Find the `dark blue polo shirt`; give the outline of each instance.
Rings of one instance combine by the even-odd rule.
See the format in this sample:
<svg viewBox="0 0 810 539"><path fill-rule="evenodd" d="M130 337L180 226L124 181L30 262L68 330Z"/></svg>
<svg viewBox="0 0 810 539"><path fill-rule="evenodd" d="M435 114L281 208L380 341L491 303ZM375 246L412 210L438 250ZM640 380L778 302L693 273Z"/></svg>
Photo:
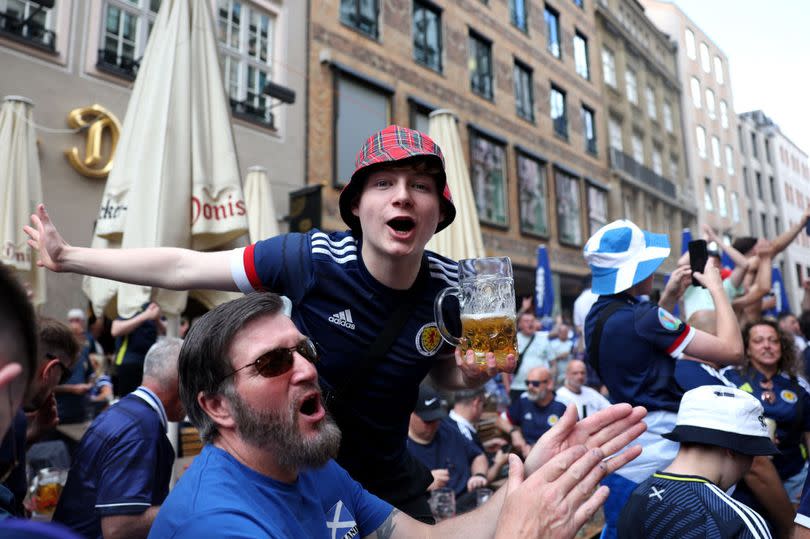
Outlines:
<svg viewBox="0 0 810 539"><path fill-rule="evenodd" d="M675 381L675 367L677 359L695 335L695 330L658 305L647 301L641 302L627 293L608 296L600 296L587 315L584 329L588 363L596 369L596 358L591 357L593 347L591 341L599 315L611 302L621 302L621 307L608 318L603 327L600 344L599 375L609 391L611 401L615 403L627 402L634 406L645 406L648 411L666 411L677 412L683 392Z"/></svg>
<svg viewBox="0 0 810 539"><path fill-rule="evenodd" d="M707 364L697 361L687 359L683 359L676 362L675 373L675 378L681 389L685 392L695 388L707 385L721 385L732 386L734 385L717 370Z"/></svg>
<svg viewBox="0 0 810 539"><path fill-rule="evenodd" d="M511 423L520 427L524 438L527 443L532 445L563 416L567 406L553 399L547 406L541 406L536 402L529 400L524 394L518 399L513 401L508 410L508 417Z"/></svg>
<svg viewBox="0 0 810 539"><path fill-rule="evenodd" d="M166 416L161 403L153 393L142 386L97 417L83 437L75 453L65 487L54 514L53 520L64 524L86 537L101 537L100 518L104 516L141 514L151 506L161 505L167 495L175 453L166 435Z"/></svg>
<svg viewBox="0 0 810 539"><path fill-rule="evenodd" d="M745 372L732 368L722 370L723 375L739 388L754 395L764 408L764 417L773 419L777 424L776 435L780 454L772 456L773 463L782 479L787 479L800 472L805 462L801 447L805 431L810 433L810 395L804 382L797 378L795 382L782 373L773 377L773 389L776 399L772 405L761 398L764 389L760 386L764 379L763 375L754 369ZM801 417L798 416L801 409Z"/></svg>
<svg viewBox="0 0 810 539"><path fill-rule="evenodd" d="M447 486L453 489L457 495L465 492L468 481L471 475L471 463L482 452L473 442L462 435L456 423L449 418L445 418L441 422L435 437L428 445L420 444L408 438L407 447L414 457L431 470L438 469L448 469L450 477Z"/></svg>

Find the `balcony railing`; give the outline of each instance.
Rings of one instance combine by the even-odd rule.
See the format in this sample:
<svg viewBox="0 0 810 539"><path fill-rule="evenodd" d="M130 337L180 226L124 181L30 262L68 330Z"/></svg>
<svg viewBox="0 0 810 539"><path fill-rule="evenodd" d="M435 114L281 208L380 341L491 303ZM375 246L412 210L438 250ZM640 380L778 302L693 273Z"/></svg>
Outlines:
<svg viewBox="0 0 810 539"><path fill-rule="evenodd" d="M0 36L4 37L50 52L56 52L55 46L56 40L56 36L54 32L45 28L42 24L34 20L21 20L15 15L7 13L0 13Z"/></svg>
<svg viewBox="0 0 810 539"><path fill-rule="evenodd" d="M610 159L611 167L624 172L631 176L638 181L654 189L671 197L676 197L676 187L674 183L659 175L652 170L634 160L634 158L614 148L610 148Z"/></svg>
<svg viewBox="0 0 810 539"><path fill-rule="evenodd" d="M118 55L117 51L106 49L99 49L98 52L97 66L100 70L108 72L126 79L135 80L140 64L140 59L136 60L128 57Z"/></svg>
<svg viewBox="0 0 810 539"><path fill-rule="evenodd" d="M240 101L230 98L230 103L232 111L234 117L254 123L270 129L275 129L274 122L274 117L269 108L259 107L255 106L247 101Z"/></svg>

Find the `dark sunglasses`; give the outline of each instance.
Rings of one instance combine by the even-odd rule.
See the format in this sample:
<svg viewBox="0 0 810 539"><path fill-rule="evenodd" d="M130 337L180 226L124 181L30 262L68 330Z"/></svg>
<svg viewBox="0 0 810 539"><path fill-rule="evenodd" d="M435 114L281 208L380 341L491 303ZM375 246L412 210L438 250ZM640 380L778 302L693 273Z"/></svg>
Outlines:
<svg viewBox="0 0 810 539"><path fill-rule="evenodd" d="M279 348L271 350L267 352L252 362L231 372L220 380L220 384L228 378L243 370L252 366L256 369L257 373L263 377L270 378L281 375L291 370L294 362L294 358L293 353L296 352L312 363L317 363L319 356L315 345L313 341L307 338L294 347L290 348Z"/></svg>
<svg viewBox="0 0 810 539"><path fill-rule="evenodd" d="M59 381L59 385L62 385L66 383L70 377L72 372L70 368L57 356L53 354L49 353L45 353L45 357L49 360L58 360L58 364L61 369L61 373Z"/></svg>
<svg viewBox="0 0 810 539"><path fill-rule="evenodd" d="M549 380L540 381L536 381L532 380L533 381L526 381L528 387L529 386L534 387L538 387L542 384L545 384L549 382Z"/></svg>

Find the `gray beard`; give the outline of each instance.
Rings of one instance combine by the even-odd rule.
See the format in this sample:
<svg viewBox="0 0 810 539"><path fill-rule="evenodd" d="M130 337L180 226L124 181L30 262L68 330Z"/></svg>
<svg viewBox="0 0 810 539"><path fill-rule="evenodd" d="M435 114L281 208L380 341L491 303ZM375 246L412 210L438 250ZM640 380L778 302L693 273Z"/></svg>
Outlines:
<svg viewBox="0 0 810 539"><path fill-rule="evenodd" d="M548 392L534 393L527 391L526 394L528 400L534 402L539 401L545 398Z"/></svg>
<svg viewBox="0 0 810 539"><path fill-rule="evenodd" d="M245 442L263 449L269 449L273 452L279 466L285 469L296 470L307 468L319 468L337 456L341 438L341 432L329 414L322 420L315 438L304 439L296 420L298 411L292 404L287 413L281 412L277 413L258 411L250 407L235 393L227 395L231 403L239 434Z"/></svg>

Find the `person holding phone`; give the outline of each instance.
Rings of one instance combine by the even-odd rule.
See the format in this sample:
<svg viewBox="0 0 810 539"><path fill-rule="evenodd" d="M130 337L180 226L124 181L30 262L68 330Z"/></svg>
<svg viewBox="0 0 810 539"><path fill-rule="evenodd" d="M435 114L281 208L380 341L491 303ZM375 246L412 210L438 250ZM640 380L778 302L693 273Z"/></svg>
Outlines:
<svg viewBox="0 0 810 539"><path fill-rule="evenodd" d="M642 230L629 220L617 220L601 228L585 243L584 256L592 272L592 290L600 296L586 317L585 336L588 362L597 372L608 389L612 402L646 406L648 431L639 440L644 452L634 465L606 478L611 494L605 506L606 527L602 538L615 538L618 515L634 488L657 470L665 468L677 454L678 444L661 437L674 429L677 410L683 393L674 378L676 361L685 353L724 365L736 365L742 361L743 343L735 315L723 287L718 267L707 264L702 272L693 272L688 265L682 265L673 271L658 304L637 299L652 292L655 272L671 253L668 236ZM670 313L693 277L708 290L714 302L717 318L717 336L693 328Z"/></svg>

